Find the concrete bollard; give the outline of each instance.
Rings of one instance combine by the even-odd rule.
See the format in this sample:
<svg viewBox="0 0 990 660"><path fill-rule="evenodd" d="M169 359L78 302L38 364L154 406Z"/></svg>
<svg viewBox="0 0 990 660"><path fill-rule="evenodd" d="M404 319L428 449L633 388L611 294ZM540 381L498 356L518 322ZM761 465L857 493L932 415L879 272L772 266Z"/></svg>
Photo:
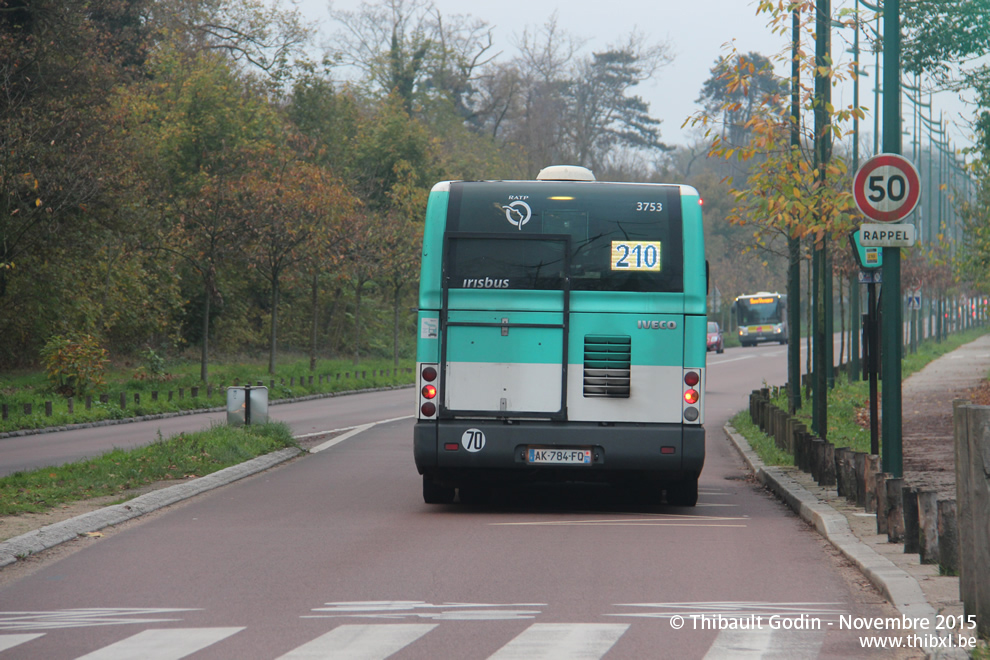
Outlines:
<svg viewBox="0 0 990 660"><path fill-rule="evenodd" d="M920 553L920 529L919 511L918 488L906 485L902 490L902 509L904 536L904 550L905 554Z"/></svg>
<svg viewBox="0 0 990 660"><path fill-rule="evenodd" d="M940 570L945 574L957 575L959 571L959 549L958 526L956 503L954 499L937 500L938 519L939 559Z"/></svg>
<svg viewBox="0 0 990 660"><path fill-rule="evenodd" d="M937 492L934 490L920 489L917 494L919 521L919 550L921 564L938 564L939 558Z"/></svg>
<svg viewBox="0 0 990 660"><path fill-rule="evenodd" d="M886 491L886 498L885 507L887 522L887 535L889 543L902 543L904 538L904 529L902 491L904 486L904 478L888 478L885 483Z"/></svg>
<svg viewBox="0 0 990 660"><path fill-rule="evenodd" d="M878 473L875 478L876 517L877 527L877 534L886 534L887 530L886 499L887 499L886 480L892 476L888 473Z"/></svg>

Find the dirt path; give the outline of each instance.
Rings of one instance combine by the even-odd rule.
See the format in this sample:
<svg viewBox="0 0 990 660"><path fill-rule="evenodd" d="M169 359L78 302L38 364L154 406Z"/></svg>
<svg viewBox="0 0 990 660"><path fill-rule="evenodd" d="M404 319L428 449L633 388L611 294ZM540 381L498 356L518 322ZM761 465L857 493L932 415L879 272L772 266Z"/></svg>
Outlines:
<svg viewBox="0 0 990 660"><path fill-rule="evenodd" d="M955 468L952 411L952 400L965 399L981 405L990 405L990 383L987 379L990 368L990 335L986 335L931 363L903 383L902 398L903 428L902 432L904 477L907 484L937 489L940 497L955 498Z"/></svg>

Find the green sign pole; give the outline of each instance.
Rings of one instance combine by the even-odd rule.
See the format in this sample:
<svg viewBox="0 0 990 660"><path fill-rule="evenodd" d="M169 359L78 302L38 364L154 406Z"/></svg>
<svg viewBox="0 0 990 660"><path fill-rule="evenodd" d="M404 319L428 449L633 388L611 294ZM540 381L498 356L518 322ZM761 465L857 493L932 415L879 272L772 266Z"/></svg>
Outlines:
<svg viewBox="0 0 990 660"><path fill-rule="evenodd" d="M882 379L881 414L882 470L896 477L903 477L902 436L901 362L903 343L903 319L900 282L901 256L899 247L883 248L881 307L882 317L881 375ZM901 154L900 73L900 47L899 0L885 0L883 7L884 28L883 33L883 152Z"/></svg>

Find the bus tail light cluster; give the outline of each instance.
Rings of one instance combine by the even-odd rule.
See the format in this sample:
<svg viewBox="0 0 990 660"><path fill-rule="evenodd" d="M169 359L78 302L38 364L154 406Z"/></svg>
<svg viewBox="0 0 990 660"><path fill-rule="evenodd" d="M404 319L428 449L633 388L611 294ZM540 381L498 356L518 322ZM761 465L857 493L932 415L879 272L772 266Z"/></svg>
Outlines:
<svg viewBox="0 0 990 660"><path fill-rule="evenodd" d="M700 369L688 369L684 371L683 380L683 417L686 422L693 423L701 423L702 397L703 386L702 381L702 373Z"/></svg>
<svg viewBox="0 0 990 660"><path fill-rule="evenodd" d="M438 410L439 393L438 386L438 373L436 365L432 364L421 364L419 370L418 384L419 386L419 405L418 414L420 419L428 419L435 418Z"/></svg>

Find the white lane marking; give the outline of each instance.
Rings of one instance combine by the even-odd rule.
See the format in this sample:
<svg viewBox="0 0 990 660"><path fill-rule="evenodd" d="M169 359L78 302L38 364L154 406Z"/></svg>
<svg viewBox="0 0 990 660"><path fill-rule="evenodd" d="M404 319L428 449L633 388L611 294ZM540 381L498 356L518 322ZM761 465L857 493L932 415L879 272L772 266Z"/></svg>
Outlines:
<svg viewBox="0 0 990 660"><path fill-rule="evenodd" d="M182 620L175 618L149 618L150 615L163 615L194 610L186 608L78 608L54 611L20 611L0 612L0 630L30 630L132 624L164 623Z"/></svg>
<svg viewBox="0 0 990 660"><path fill-rule="evenodd" d="M0 651L6 650L40 637L44 636L44 633L39 633L35 634L20 634L0 635Z"/></svg>
<svg viewBox="0 0 990 660"><path fill-rule="evenodd" d="M335 437L309 450L312 453L319 452L334 446L350 438L375 426L413 418L414 414L372 422L367 424L311 433L295 436L296 440L332 433L344 432L342 435Z"/></svg>
<svg viewBox="0 0 990 660"><path fill-rule="evenodd" d="M724 364L732 362L756 358L757 357L763 357L754 354L750 354L741 357L726 359L715 361L707 361L707 366L712 366Z"/></svg>
<svg viewBox="0 0 990 660"><path fill-rule="evenodd" d="M343 625L281 656L279 660L383 660L433 630L439 624L370 624L368 625Z"/></svg>
<svg viewBox="0 0 990 660"><path fill-rule="evenodd" d="M199 651L244 629L243 627L221 627L217 628L195 628L149 629L81 657L76 660L132 660L136 658L143 660L177 660Z"/></svg>
<svg viewBox="0 0 990 660"><path fill-rule="evenodd" d="M489 660L575 660L596 660L603 657L628 628L628 624L534 624L491 656Z"/></svg>
<svg viewBox="0 0 990 660"><path fill-rule="evenodd" d="M490 526L668 526L691 527L746 527L746 524L729 524L735 521L748 521L748 517L707 516L678 514L661 514L652 517L642 518L588 519L506 522L490 523Z"/></svg>
<svg viewBox="0 0 990 660"><path fill-rule="evenodd" d="M324 607L315 608L311 611L321 614L305 615L300 618L361 618L398 619L410 618L443 621L482 621L533 619L542 612L539 608L547 606L541 603L492 604L488 603L451 603L433 604L422 601L355 601L347 602L326 603Z"/></svg>
<svg viewBox="0 0 990 660"><path fill-rule="evenodd" d="M768 628L753 630L724 630L720 632L704 657L707 660L756 660L764 658L770 648L772 630Z"/></svg>
<svg viewBox="0 0 990 660"><path fill-rule="evenodd" d="M825 636L825 631L797 631L776 630L766 625L756 630L721 630L705 656L705 660L778 660L812 660L817 658Z"/></svg>
<svg viewBox="0 0 990 660"><path fill-rule="evenodd" d="M765 623L771 616L789 619L813 618L823 621L836 621L846 611L835 608L843 603L818 603L810 602L800 603L738 602L712 601L708 602L633 603L618 603L614 607L644 609L648 611L629 611L622 613L611 613L606 616L664 619L679 615L688 621L688 627L693 625L693 617L721 618L728 620L749 620L753 617L762 617Z"/></svg>

